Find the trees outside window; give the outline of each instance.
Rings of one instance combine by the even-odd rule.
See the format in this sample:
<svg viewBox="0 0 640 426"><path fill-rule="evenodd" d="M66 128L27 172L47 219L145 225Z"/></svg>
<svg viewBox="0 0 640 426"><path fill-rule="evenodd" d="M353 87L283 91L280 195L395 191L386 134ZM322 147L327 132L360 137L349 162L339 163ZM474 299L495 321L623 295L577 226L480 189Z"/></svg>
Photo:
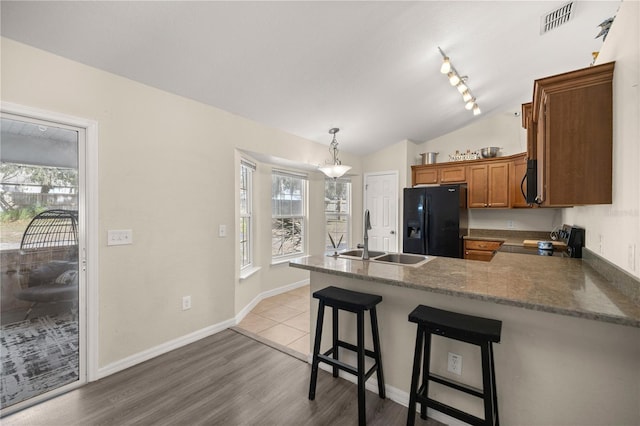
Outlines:
<svg viewBox="0 0 640 426"><path fill-rule="evenodd" d="M326 222L325 245L325 253L332 254L336 251L342 250L350 247L351 200L351 182L347 179L325 179L325 218Z"/></svg>
<svg viewBox="0 0 640 426"><path fill-rule="evenodd" d="M274 170L272 174L272 258L276 258L303 254L305 250L305 215L306 177L302 175L297 175L286 172Z"/></svg>

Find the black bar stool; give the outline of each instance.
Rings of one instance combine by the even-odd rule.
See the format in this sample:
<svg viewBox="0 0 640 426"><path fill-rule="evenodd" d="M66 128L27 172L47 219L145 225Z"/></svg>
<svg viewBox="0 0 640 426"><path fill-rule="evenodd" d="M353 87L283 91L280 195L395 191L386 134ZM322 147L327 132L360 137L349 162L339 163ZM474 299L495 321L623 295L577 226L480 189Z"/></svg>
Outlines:
<svg viewBox="0 0 640 426"><path fill-rule="evenodd" d="M418 324L407 420L407 425L413 425L415 421L416 403L421 403L421 418L426 419L426 408L430 407L472 425L499 425L496 385L492 342L500 343L502 321L495 320L461 314L420 305L409 314L409 321ZM431 338L432 333L438 335L480 346L481 350L482 364L483 389L478 389L441 377L430 372L430 360ZM469 414L428 397L429 380L483 399L484 403L484 419ZM422 384L418 387L421 365L422 363ZM423 345L425 355L421 361Z"/></svg>
<svg viewBox="0 0 640 426"><path fill-rule="evenodd" d="M313 293L313 297L319 299L319 303L309 393L309 399L313 400L315 396L319 362L323 362L333 367L333 377L338 377L338 370L342 370L357 376L358 396L358 413L359 425L366 425L365 394L365 382L373 373L377 373L379 397L385 399L385 393L384 381L380 353L380 347L376 309L376 305L382 301L382 296L367 294L330 286ZM338 339L338 310L343 310L355 313L357 317L357 344L354 345ZM320 353L322 331L325 305L332 308L333 322L333 345L327 352ZM370 311L373 342L373 351L366 349L364 341L364 314L366 310ZM338 347L357 352L357 368L338 360ZM375 363L369 370L365 372L365 355L374 359Z"/></svg>

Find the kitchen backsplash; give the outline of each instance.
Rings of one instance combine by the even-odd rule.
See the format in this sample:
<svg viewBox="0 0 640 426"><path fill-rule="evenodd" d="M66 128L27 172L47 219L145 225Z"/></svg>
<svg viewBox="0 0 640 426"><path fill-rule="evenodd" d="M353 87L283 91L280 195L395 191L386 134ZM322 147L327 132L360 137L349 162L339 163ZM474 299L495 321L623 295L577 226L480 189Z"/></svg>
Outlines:
<svg viewBox="0 0 640 426"><path fill-rule="evenodd" d="M476 229L490 229L524 231L544 231L549 232L555 228L562 225L562 218L561 209L551 209L533 208L531 209L469 209L469 228Z"/></svg>

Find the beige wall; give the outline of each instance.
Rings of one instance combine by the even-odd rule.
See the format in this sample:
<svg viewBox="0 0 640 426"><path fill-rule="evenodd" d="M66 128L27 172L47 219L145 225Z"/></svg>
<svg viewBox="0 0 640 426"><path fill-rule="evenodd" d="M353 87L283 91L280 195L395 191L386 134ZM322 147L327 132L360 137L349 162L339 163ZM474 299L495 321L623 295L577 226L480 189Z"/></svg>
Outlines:
<svg viewBox="0 0 640 426"><path fill-rule="evenodd" d="M578 207L564 210L564 221L586 227L586 247L637 277L640 277L640 129L639 125L640 117L640 49L639 45L640 3L636 1L624 1L621 6L597 60L598 63L616 61L614 73L614 85L613 190L613 204L609 205Z"/></svg>
<svg viewBox="0 0 640 426"><path fill-rule="evenodd" d="M460 129L423 143L419 145L419 153L426 152L438 152L437 162L449 162L449 155L454 154L457 149L462 153L468 149L473 152L484 147L496 146L501 148L499 156L505 156L526 152L526 134L521 126L521 116L514 114L520 112L521 105L516 105L507 112L493 114L489 116L480 115L471 124Z"/></svg>
<svg viewBox="0 0 640 426"><path fill-rule="evenodd" d="M99 128L99 362L99 367L104 367L171 341L233 318L242 307L261 292L308 278L308 274L285 266L270 266L270 244L267 218L259 224L259 273L244 282L238 283L238 250L236 240L238 166L236 149L263 152L300 164L317 164L327 158L327 147L256 123L206 105L147 86L2 38L2 101L98 121ZM312 240L322 241L314 232L321 232L324 223L320 174L316 173L310 184L310 230ZM129 246L105 246L108 229L132 229L134 244ZM270 188L269 167L260 164L260 202L266 205ZM342 161L354 166L353 173L360 174L360 159L341 151ZM191 294L193 309L181 311L181 297ZM218 238L219 224L227 224L228 238ZM354 197L362 197L359 184L354 186ZM310 246L317 253L320 246Z"/></svg>

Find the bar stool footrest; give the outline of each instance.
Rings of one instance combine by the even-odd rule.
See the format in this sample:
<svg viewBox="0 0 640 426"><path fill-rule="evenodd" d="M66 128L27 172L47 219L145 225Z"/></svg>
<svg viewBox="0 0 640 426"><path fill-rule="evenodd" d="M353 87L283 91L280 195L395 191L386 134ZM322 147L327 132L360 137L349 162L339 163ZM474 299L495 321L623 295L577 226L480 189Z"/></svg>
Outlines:
<svg viewBox="0 0 640 426"><path fill-rule="evenodd" d="M357 368L328 356L333 355L334 351L337 351L338 347L333 347L322 353L317 356L319 362L323 362L332 366L348 372L356 376L358 376ZM343 341L338 341L338 346L357 353L357 348L356 346ZM372 367L364 375L366 381L378 368L378 364L374 363ZM375 352L365 349L365 355L371 358L375 359Z"/></svg>
<svg viewBox="0 0 640 426"><path fill-rule="evenodd" d="M338 340L337 343L338 346L351 351L357 353L357 346L354 345L350 343L344 341ZM375 352L372 351L365 348L364 353L365 351L365 355L371 358L375 358Z"/></svg>
<svg viewBox="0 0 640 426"><path fill-rule="evenodd" d="M486 424L485 420L481 418L471 415L446 404L440 402L431 398L425 397L421 394L416 396L416 401L419 403L424 404L428 407L433 408L445 414L463 421L468 424L473 425L481 426Z"/></svg>
<svg viewBox="0 0 640 426"><path fill-rule="evenodd" d="M485 397L483 390L465 384L460 382L454 381L438 375L431 373L428 375L428 379L432 381L449 387L462 392L481 398Z"/></svg>

